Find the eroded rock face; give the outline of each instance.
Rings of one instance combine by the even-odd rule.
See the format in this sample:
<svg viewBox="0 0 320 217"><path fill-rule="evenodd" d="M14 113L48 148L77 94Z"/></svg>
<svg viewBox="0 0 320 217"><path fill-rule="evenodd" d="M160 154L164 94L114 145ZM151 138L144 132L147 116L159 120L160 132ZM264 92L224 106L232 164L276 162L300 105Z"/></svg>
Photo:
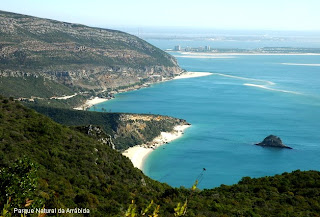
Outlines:
<svg viewBox="0 0 320 217"><path fill-rule="evenodd" d="M264 147L272 147L283 148L292 149L292 148L283 144L281 139L279 137L272 135L270 135L267 137L261 142L257 144L254 145L256 145Z"/></svg>
<svg viewBox="0 0 320 217"><path fill-rule="evenodd" d="M115 88L143 83L151 83L155 80L160 81L171 78L178 74L182 71L174 57L137 37L123 32L108 29L94 28L82 25L62 22L0 11L0 77L10 77L41 76L58 82L64 84L81 87L89 89L100 89Z"/></svg>

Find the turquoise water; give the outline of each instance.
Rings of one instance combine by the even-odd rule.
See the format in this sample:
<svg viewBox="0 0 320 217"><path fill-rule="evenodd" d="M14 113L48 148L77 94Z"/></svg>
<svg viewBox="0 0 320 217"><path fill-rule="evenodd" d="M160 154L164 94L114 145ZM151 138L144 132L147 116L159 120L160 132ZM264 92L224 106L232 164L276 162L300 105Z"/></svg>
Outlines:
<svg viewBox="0 0 320 217"><path fill-rule="evenodd" d="M257 177L272 175L295 170L320 170L320 66L290 65L285 65L281 63L320 64L320 56L235 56L235 58L218 59L192 58L178 57L180 66L189 71L196 71L213 72L211 76L177 80L156 84L151 87L117 95L116 99L97 105L95 109L105 108L114 112L152 113L172 116L185 119L193 125L186 131L183 137L152 152L147 159L143 171L150 177L177 187L181 186L190 187L204 167L206 171L198 188L210 188L224 184L235 184L244 176ZM280 136L284 143L294 148L293 150L258 147L254 145L270 134Z"/></svg>

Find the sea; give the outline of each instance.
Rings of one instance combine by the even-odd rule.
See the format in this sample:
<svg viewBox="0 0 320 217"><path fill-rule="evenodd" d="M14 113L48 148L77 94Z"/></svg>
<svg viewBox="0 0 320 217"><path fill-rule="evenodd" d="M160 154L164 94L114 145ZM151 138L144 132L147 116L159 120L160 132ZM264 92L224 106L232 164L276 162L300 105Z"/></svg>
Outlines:
<svg viewBox="0 0 320 217"><path fill-rule="evenodd" d="M197 179L200 189L212 188L222 185L232 185L240 181L242 177L249 177L254 178L279 174L296 170L320 170L320 56L312 55L238 55L222 56L215 58L205 55L198 56L173 52L168 52L176 57L180 66L187 71L206 72L212 72L211 76L174 80L156 84L150 87L124 93L117 94L115 99L96 105L94 109L102 112L102 108L114 112L126 112L168 115L186 120L193 125L186 130L182 137L153 151L147 158L144 165L143 172L150 177L161 182L165 182L174 187L191 187ZM162 39L149 39L148 42L162 49L172 48L176 45L191 46L204 46L209 43L211 47L226 48L254 48L270 46L320 47L320 42L282 41L222 41L194 40ZM280 137L284 143L294 149L265 148L255 145L271 134Z"/></svg>

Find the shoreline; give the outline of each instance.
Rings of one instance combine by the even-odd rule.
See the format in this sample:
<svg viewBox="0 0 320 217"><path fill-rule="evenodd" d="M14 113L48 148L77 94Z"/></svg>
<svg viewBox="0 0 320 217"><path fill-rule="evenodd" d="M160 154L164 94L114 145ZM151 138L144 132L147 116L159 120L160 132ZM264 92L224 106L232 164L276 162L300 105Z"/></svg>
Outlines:
<svg viewBox="0 0 320 217"><path fill-rule="evenodd" d="M129 158L135 167L141 170L143 169L144 163L149 154L153 151L159 147L179 138L183 135L185 130L192 125L176 125L171 132L163 132L152 141L148 144L144 144L131 147L122 152L123 155ZM161 82L173 80L200 77L213 75L213 73L207 72L184 72L171 79L165 80ZM76 110L85 110L97 104L113 99L113 98L109 99L96 97L95 98L87 100L85 103L78 107L74 108ZM131 91L136 89L130 89L126 91L120 91L117 93ZM138 89L145 87L150 87L143 85L137 88Z"/></svg>
<svg viewBox="0 0 320 217"><path fill-rule="evenodd" d="M123 155L129 158L133 164L133 166L141 170L143 170L144 164L146 159L151 152L155 150L159 147L179 138L183 135L185 130L191 126L192 125L176 125L173 130L174 131L168 132L163 132L150 143L148 144L144 144L131 147L122 152L122 156Z"/></svg>
<svg viewBox="0 0 320 217"><path fill-rule="evenodd" d="M129 158L135 167L141 170L143 169L144 163L146 159L151 152L155 150L159 147L179 138L183 135L185 130L192 125L176 125L171 132L161 132L161 134L155 138L150 142L148 144L144 144L131 147L122 152L122 156L123 155ZM161 82L180 79L192 78L213 75L212 73L208 72L184 72L171 79L165 80ZM73 109L77 110L85 110L97 104L110 100L110 99L95 97L95 98L87 100L84 104ZM142 85L136 89L138 89L145 87L149 87L150 86ZM131 91L135 89L130 89L126 91L120 91L117 93Z"/></svg>
<svg viewBox="0 0 320 217"><path fill-rule="evenodd" d="M259 55L268 56L266 55L275 56L313 56L319 56L320 54L320 53L257 53L235 53L237 52L231 53L218 53L194 52L173 52L176 54L182 55L186 55L205 56L239 56L254 55L258 56Z"/></svg>
<svg viewBox="0 0 320 217"><path fill-rule="evenodd" d="M208 72L184 72L176 76L171 79L161 81L155 83L166 82L172 80L180 79L191 78L207 76L212 75L212 73ZM104 98L94 97L96 98L85 100L87 101L83 104L77 107L76 107L72 109L79 110L86 110L91 107L97 104L110 100L115 98ZM129 89L124 91L120 90L117 92L120 93L136 90L141 88L145 88L150 86L148 85L143 85L136 88L129 88Z"/></svg>
<svg viewBox="0 0 320 217"><path fill-rule="evenodd" d="M86 100L86 102L80 106L74 108L72 109L79 110L86 110L86 109L91 107L95 105L109 100L110 99L96 97L95 98Z"/></svg>

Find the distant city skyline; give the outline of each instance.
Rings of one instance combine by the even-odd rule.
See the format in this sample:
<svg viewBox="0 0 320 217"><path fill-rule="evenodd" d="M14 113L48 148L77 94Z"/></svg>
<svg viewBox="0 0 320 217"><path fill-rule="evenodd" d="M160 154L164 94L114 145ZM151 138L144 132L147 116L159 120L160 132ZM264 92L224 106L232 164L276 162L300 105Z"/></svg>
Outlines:
<svg viewBox="0 0 320 217"><path fill-rule="evenodd" d="M240 1L234 0L209 0L187 1L177 0L173 1L165 0L160 1L144 0L137 0L133 1L125 0L110 1L96 0L87 1L75 0L62 1L62 0L49 1L35 0L11 0L1 2L0 10L30 15L40 17L75 23L80 23L85 25L110 28L115 27L174 27L201 28L245 30L278 30L319 31L320 14L318 11L320 7L320 1L316 0L244 0Z"/></svg>

